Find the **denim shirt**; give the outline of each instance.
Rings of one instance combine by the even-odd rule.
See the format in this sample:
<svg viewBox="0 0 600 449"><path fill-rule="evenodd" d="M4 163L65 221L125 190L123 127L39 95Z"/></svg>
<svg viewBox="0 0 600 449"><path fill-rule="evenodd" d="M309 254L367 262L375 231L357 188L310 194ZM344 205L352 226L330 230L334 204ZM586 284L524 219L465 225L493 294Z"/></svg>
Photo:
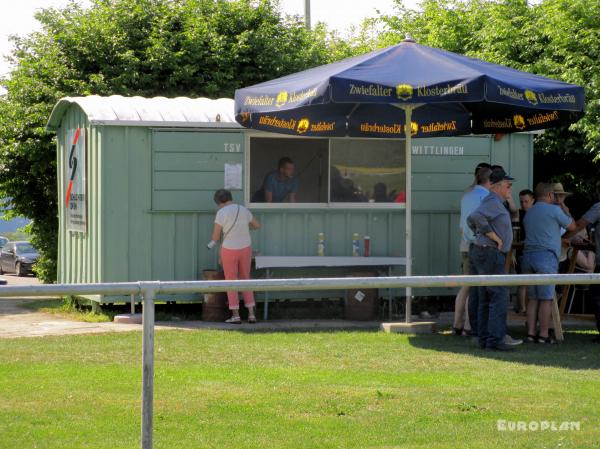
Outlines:
<svg viewBox="0 0 600 449"><path fill-rule="evenodd" d="M479 246L488 246L497 247L496 243L484 234L494 231L502 241L501 252L506 253L511 249L513 234L510 214L504 205L504 201L496 193L492 192L484 198L481 204L467 219L467 223L475 234L475 239L474 243Z"/></svg>
<svg viewBox="0 0 600 449"><path fill-rule="evenodd" d="M472 189L463 194L461 200L461 204L460 227L463 231L462 238L462 242L468 249L468 244L472 243L475 239L475 236L472 230L467 226L467 218L481 203L484 198L488 196L489 190L480 185L475 185Z"/></svg>

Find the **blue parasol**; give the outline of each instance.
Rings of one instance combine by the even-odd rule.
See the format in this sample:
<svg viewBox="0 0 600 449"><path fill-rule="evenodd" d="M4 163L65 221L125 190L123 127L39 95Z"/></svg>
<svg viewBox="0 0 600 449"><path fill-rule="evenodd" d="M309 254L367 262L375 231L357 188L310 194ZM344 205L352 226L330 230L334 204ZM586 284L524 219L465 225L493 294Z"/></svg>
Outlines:
<svg viewBox="0 0 600 449"><path fill-rule="evenodd" d="M569 124L583 116L585 90L581 87L419 44L408 38L396 45L238 90L234 93L236 120L245 127L290 135L324 137L343 136L405 139L407 181L406 186L406 276L412 275L411 138L480 134L510 133L537 130ZM407 289L406 321L411 321L411 289Z"/></svg>

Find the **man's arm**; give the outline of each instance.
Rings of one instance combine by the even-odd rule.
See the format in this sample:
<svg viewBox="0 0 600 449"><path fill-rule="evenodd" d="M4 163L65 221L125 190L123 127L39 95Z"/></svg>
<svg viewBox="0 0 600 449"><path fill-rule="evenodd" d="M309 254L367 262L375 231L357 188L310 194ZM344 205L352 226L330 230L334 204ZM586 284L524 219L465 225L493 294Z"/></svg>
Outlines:
<svg viewBox="0 0 600 449"><path fill-rule="evenodd" d="M500 249L503 243L499 236L494 232L489 223L490 218L479 208L467 217L467 223L473 232L476 233L478 232L485 235L497 244Z"/></svg>
<svg viewBox="0 0 600 449"><path fill-rule="evenodd" d="M518 208L515 203L511 195L506 201L508 205L509 212L511 216L511 220L516 222L519 218Z"/></svg>
<svg viewBox="0 0 600 449"><path fill-rule="evenodd" d="M296 203L296 194L295 192L291 192L289 195L289 202L292 203Z"/></svg>
<svg viewBox="0 0 600 449"><path fill-rule="evenodd" d="M273 195L272 191L269 191L265 189L265 193L264 191L265 197L265 201L268 203L272 203L273 201Z"/></svg>
<svg viewBox="0 0 600 449"><path fill-rule="evenodd" d="M584 218L581 218L575 222L572 221L570 225L566 228L567 232L562 236L563 239L567 239L567 240L573 237L576 233L585 228L590 224L590 222Z"/></svg>

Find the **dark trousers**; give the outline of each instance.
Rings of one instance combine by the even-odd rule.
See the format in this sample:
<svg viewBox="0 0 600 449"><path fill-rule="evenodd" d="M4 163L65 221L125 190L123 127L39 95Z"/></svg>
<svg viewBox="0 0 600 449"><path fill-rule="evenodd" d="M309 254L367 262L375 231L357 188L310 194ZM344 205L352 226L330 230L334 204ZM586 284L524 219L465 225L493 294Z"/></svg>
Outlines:
<svg viewBox="0 0 600 449"><path fill-rule="evenodd" d="M477 319L479 304L479 289L476 287L469 287L468 311L469 321L471 328L471 336L478 336L478 317ZM471 244L469 249L470 269L469 275L473 275L477 274L473 267L473 260L471 256L471 248L475 245Z"/></svg>
<svg viewBox="0 0 600 449"><path fill-rule="evenodd" d="M600 284L591 284L590 289L592 300L595 306L595 310L596 326L600 333ZM594 273L600 273L600 265L596 265L595 268Z"/></svg>
<svg viewBox="0 0 600 449"><path fill-rule="evenodd" d="M483 287L478 287L478 302L477 327L479 339L479 343L481 347L493 348L503 343L504 338L506 334L506 327L507 311L509 300L509 288L498 286L487 286ZM470 256L474 273L478 275L494 275L505 274L505 265L506 255L495 248L491 247L484 247L473 245L470 250Z"/></svg>

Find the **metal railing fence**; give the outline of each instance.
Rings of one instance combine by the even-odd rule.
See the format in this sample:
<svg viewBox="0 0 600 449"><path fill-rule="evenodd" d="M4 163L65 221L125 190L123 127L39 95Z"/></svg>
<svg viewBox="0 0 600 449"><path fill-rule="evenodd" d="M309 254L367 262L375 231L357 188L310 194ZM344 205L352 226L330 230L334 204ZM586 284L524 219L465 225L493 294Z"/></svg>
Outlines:
<svg viewBox="0 0 600 449"><path fill-rule="evenodd" d="M600 284L600 274L524 274L518 275L416 276L383 277L272 279L262 279L227 281L150 281L115 283L1 286L0 297L10 297L37 296L44 297L98 295L140 295L143 300L142 388L142 410L141 443L142 449L151 449L153 445L153 396L155 299L157 294L170 294L203 293L252 290L257 291L297 291L384 288L434 288L438 287L547 285L552 284L561 285ZM406 315L406 321L410 323L410 316Z"/></svg>

